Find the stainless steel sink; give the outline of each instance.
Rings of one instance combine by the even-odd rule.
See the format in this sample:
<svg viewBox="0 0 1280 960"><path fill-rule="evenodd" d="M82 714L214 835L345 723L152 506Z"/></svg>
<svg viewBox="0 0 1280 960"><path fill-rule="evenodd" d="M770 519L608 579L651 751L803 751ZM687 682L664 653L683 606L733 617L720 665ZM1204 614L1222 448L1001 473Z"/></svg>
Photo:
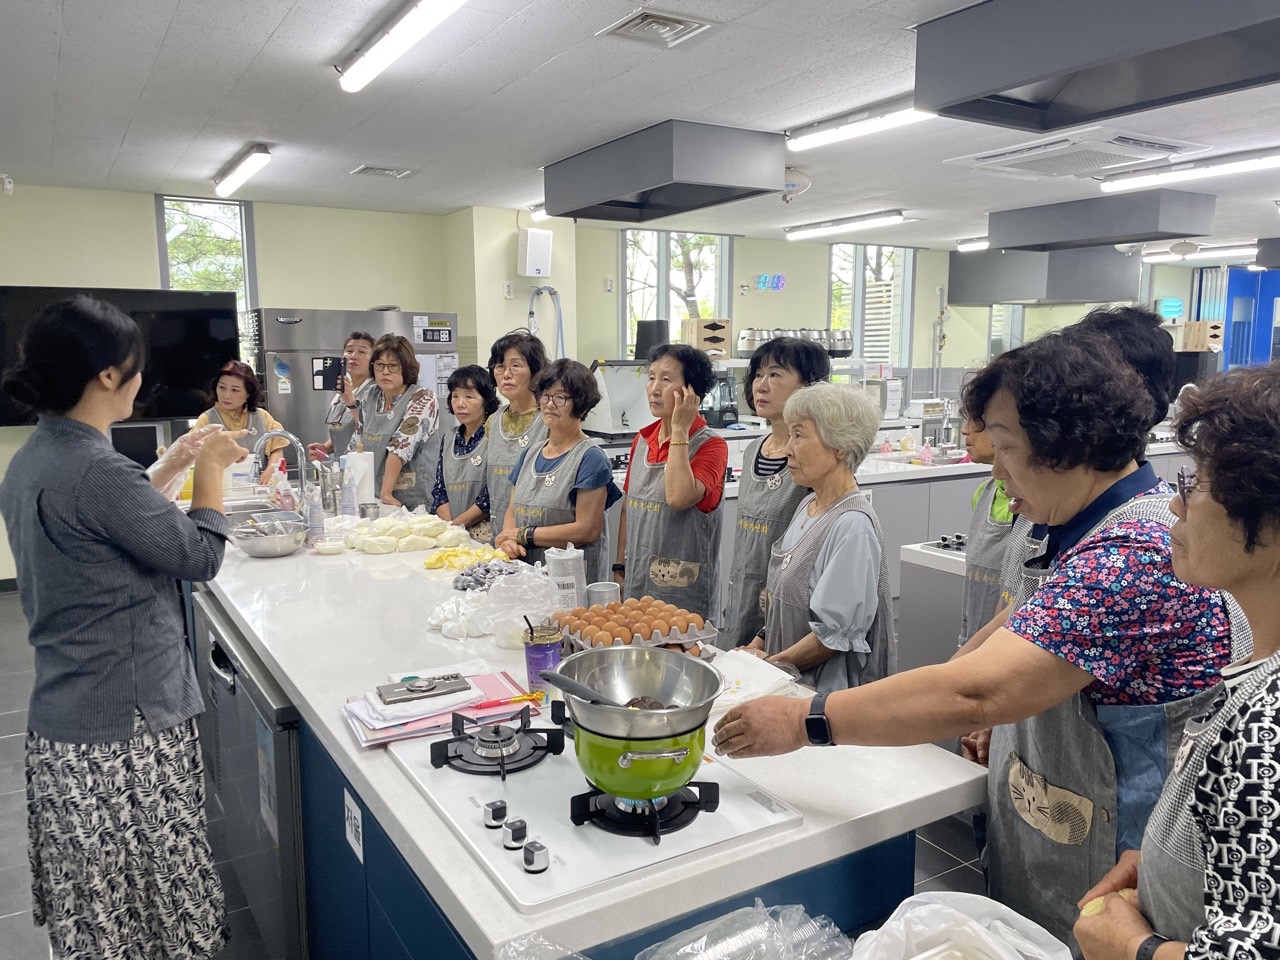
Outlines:
<svg viewBox="0 0 1280 960"><path fill-rule="evenodd" d="M224 508L230 526L234 528L238 524L248 521L253 514L272 511L278 509L274 504L267 500L260 498L256 498L248 500L233 500L224 502Z"/></svg>

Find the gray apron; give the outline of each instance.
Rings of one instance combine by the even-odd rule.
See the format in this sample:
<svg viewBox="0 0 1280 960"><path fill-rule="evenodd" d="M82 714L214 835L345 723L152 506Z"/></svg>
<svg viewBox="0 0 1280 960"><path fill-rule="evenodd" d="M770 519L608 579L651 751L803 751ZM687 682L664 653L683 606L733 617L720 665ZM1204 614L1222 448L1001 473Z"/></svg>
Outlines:
<svg viewBox="0 0 1280 960"><path fill-rule="evenodd" d="M997 481L993 478L983 483L971 517L965 551L965 580L958 646L963 646L973 634L987 624L1003 606L1000 601L1002 592L1001 580L1002 564L1013 523L995 521L991 516L991 509L997 493Z"/></svg>
<svg viewBox="0 0 1280 960"><path fill-rule="evenodd" d="M514 511L516 526L548 526L571 523L576 520L576 509L569 499L582 459L595 443L589 439L583 439L558 462L550 473L538 473L536 455L546 444L531 448L514 488ZM574 546L584 551L584 569L588 584L608 579L608 528L605 522L599 541L589 544L575 542ZM527 546L524 560L528 563L542 562L546 566L546 547Z"/></svg>
<svg viewBox="0 0 1280 960"><path fill-rule="evenodd" d="M441 450L442 472L447 494L450 513L455 520L474 505L481 492L485 489L488 468L485 459L487 445L483 437L469 454L460 457L455 451L458 435L455 430L452 436L446 437ZM488 525L487 521L481 519L468 530L477 532L482 525ZM491 541L493 536L490 528L487 540Z"/></svg>
<svg viewBox="0 0 1280 960"><path fill-rule="evenodd" d="M380 496L384 476L389 443L395 433L402 427L407 407L413 395L423 387L415 384L410 386L397 398L390 411L383 411L384 395L380 388L375 388L360 405L363 449L374 454L375 496ZM431 445L425 435L419 442L409 462L403 464L391 494L407 509L412 510L421 505L430 506ZM423 429L420 423L416 429Z"/></svg>
<svg viewBox="0 0 1280 960"><path fill-rule="evenodd" d="M719 553L723 501L710 513L703 513L696 505L684 511L675 511L667 505L665 497L665 463L649 463L649 445L642 434L638 440L632 460L626 503L626 570L622 592L624 599L641 598L647 595L700 615L713 624L719 613ZM689 449L690 459L713 434L705 425L691 435Z"/></svg>
<svg viewBox="0 0 1280 960"><path fill-rule="evenodd" d="M257 442L267 430L266 422L260 410L249 412L246 426L250 433L237 439L236 443L244 449L252 452ZM216 407L205 411L205 415L210 423L222 424L225 430L232 431L238 429L224 419ZM266 468L266 459L259 466L260 471Z"/></svg>
<svg viewBox="0 0 1280 960"><path fill-rule="evenodd" d="M1205 853L1194 811L1196 785L1204 770L1206 755L1218 741L1224 727L1280 670L1280 654L1273 655L1234 684L1215 687L1211 712L1188 723L1166 784L1149 820L1142 844L1138 884L1140 908L1156 932L1175 940L1189 941L1195 928L1205 922ZM1233 654L1239 648L1236 631L1250 632L1241 615L1239 620L1232 611Z"/></svg>
<svg viewBox="0 0 1280 960"><path fill-rule="evenodd" d="M1080 956L1072 931L1079 898L1116 863L1118 816L1115 759L1097 717L1097 708L1082 691L1035 717L992 729L989 753L988 822L982 858L990 896L1045 927ZM1212 689L1164 706L1166 738L1165 751L1169 770L1186 723L1204 710L1214 693ZM1125 519L1151 519L1171 523L1168 494L1135 498L1112 511L1085 536ZM1023 565L1013 608L1018 610L1053 570Z"/></svg>
<svg viewBox="0 0 1280 960"><path fill-rule="evenodd" d="M355 432L356 422L351 410L347 408L340 394L335 395L327 412L325 420L334 456L339 456L347 452ZM376 387L376 381L370 376L354 391L356 405L367 399L372 389Z"/></svg>
<svg viewBox="0 0 1280 960"><path fill-rule="evenodd" d="M846 512L859 512L869 518L881 547L877 592L877 611L866 637L869 652L849 651L840 653L801 675L800 682L827 693L856 686L888 675L893 661L893 609L883 537L867 494L855 490L835 501L829 509L810 523L791 550L783 551L781 539L771 546L767 585L766 652L772 656L791 646L811 632L811 582L818 555L836 520ZM805 516L814 495L809 493L795 510L795 522Z"/></svg>
<svg viewBox="0 0 1280 960"><path fill-rule="evenodd" d="M539 413L525 433L511 436L502 429L502 418L507 409L505 405L487 420L484 455L487 467L487 483L490 500L490 515L494 537L504 528L507 508L512 498L513 486L511 482L511 475L520 456L526 449L540 449L548 438L548 428Z"/></svg>
<svg viewBox="0 0 1280 960"><path fill-rule="evenodd" d="M723 619L726 628L718 634L717 645L726 650L750 643L765 622L766 581L771 548L782 535L808 491L794 483L787 468L770 477L759 477L755 471L756 458L766 439L762 437L753 442L746 450L737 503L737 523L734 533L733 557L729 582L729 596Z"/></svg>

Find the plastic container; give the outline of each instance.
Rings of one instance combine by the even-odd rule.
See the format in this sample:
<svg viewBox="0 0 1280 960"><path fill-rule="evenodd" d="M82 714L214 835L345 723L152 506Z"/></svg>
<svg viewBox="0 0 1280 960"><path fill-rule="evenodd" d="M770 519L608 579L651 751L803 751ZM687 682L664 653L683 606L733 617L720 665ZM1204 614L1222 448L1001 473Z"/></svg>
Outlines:
<svg viewBox="0 0 1280 960"><path fill-rule="evenodd" d="M557 605L565 609L569 609L586 604L586 589L585 556L582 550L569 543L567 548L547 548L545 552L547 573L557 593Z"/></svg>
<svg viewBox="0 0 1280 960"><path fill-rule="evenodd" d="M311 543L317 554L328 556L341 555L346 551L344 534L321 534L312 538Z"/></svg>
<svg viewBox="0 0 1280 960"><path fill-rule="evenodd" d="M525 658L528 677L528 689L530 693L542 693L544 703L554 695L558 697L559 692L549 686L540 676L541 670L555 670L561 661L563 639L559 628L547 626L534 626L532 636L527 628L522 634L525 650Z"/></svg>

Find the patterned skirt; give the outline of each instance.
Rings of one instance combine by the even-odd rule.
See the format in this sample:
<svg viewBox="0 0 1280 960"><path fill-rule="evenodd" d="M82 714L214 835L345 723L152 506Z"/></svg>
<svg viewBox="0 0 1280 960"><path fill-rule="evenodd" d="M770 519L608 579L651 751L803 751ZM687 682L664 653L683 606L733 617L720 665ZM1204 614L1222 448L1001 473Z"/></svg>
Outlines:
<svg viewBox="0 0 1280 960"><path fill-rule="evenodd" d="M140 714L135 714L133 733L128 741L92 745L52 742L29 730L26 740L26 788L34 921L48 927L54 956L76 960L198 960L218 954L227 941L224 895L207 837L203 767L194 719L155 734L148 731Z"/></svg>

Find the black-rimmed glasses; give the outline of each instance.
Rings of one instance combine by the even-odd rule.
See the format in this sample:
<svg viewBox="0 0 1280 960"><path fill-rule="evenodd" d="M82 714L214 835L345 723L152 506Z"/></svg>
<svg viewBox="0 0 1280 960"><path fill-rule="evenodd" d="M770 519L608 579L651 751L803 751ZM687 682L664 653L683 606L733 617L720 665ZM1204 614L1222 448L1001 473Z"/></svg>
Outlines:
<svg viewBox="0 0 1280 960"><path fill-rule="evenodd" d="M541 394L538 399L540 404L549 404L558 409L564 407L571 399L569 395L561 393L555 394Z"/></svg>

